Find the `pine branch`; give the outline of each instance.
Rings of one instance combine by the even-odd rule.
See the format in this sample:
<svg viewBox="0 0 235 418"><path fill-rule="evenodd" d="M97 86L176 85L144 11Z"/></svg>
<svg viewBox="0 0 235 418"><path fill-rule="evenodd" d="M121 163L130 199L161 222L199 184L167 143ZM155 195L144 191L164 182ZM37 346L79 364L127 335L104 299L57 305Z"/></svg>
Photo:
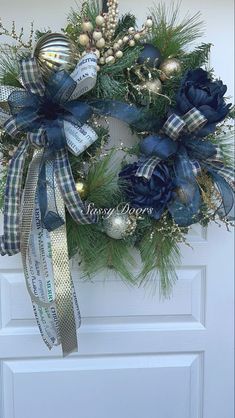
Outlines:
<svg viewBox="0 0 235 418"><path fill-rule="evenodd" d="M204 66L208 63L212 44L210 43L207 44L203 43L200 45L195 49L191 52L186 54L182 54L180 57L180 62L181 60L183 70L185 71L189 69L193 69Z"/></svg>
<svg viewBox="0 0 235 418"><path fill-rule="evenodd" d="M3 85L8 85L16 87L22 87L18 79L19 75L19 60L23 58L26 54L21 51L21 53L13 46L6 45L4 46L0 46L0 83Z"/></svg>
<svg viewBox="0 0 235 418"><path fill-rule="evenodd" d="M102 67L101 69L101 73L104 74L110 74L112 77L117 76L124 71L125 71L129 68L136 63L136 61L138 58L142 49L142 47L141 46L137 46L133 48L128 48L124 50L124 54L122 58L118 60L113 64L108 66L108 65Z"/></svg>
<svg viewBox="0 0 235 418"><path fill-rule="evenodd" d="M118 174L121 168L117 164L115 168L114 151L109 154L96 163L90 167L87 177L87 199L98 207L105 207L109 208L120 202L121 197L121 193L119 187L119 179Z"/></svg>
<svg viewBox="0 0 235 418"><path fill-rule="evenodd" d="M159 286L160 294L165 297L169 296L173 285L177 279L176 268L180 263L180 255L179 242L185 242L184 236L187 230L179 227L170 219L168 219L166 215L159 221L151 221L151 226L149 229L152 233L146 232L144 233L138 244L143 264L143 268L140 275L140 283L145 285L149 283L152 277L151 273L155 270L158 272L160 281Z"/></svg>
<svg viewBox="0 0 235 418"><path fill-rule="evenodd" d="M133 15L129 13L128 13L124 15L119 19L117 26L114 37L121 36L121 34L125 34L130 27L135 27L136 25L136 17Z"/></svg>
<svg viewBox="0 0 235 418"><path fill-rule="evenodd" d="M76 225L69 217L67 223L67 228L69 248L69 252L70 256L74 256L78 250L82 258L82 264L81 264L84 274L84 278L86 277L91 278L104 269L109 268L113 271L119 274L119 276L130 284L134 284L135 280L131 272L135 262L130 252L129 246L122 240L114 240L110 238L98 229L100 228L96 225Z"/></svg>
<svg viewBox="0 0 235 418"><path fill-rule="evenodd" d="M203 35L203 23L201 19L201 14L197 13L191 17L188 13L180 22L179 17L180 2L173 2L168 8L165 3L162 2L151 9L151 13L154 23L151 40L154 45L159 48L164 58L171 56L176 56L198 38Z"/></svg>
<svg viewBox="0 0 235 418"><path fill-rule="evenodd" d="M123 77L123 81L116 80L116 79L107 74L98 73L97 81L95 89L96 89L96 97L99 98L108 98L112 97L116 99L117 100L125 100L125 98L127 94L127 87L125 79Z"/></svg>

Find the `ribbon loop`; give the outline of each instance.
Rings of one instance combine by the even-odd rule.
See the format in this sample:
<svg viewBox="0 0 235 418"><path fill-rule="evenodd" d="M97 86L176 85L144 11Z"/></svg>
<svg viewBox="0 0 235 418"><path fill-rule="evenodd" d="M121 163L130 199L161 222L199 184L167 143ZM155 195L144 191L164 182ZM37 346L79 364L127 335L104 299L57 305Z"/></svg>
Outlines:
<svg viewBox="0 0 235 418"><path fill-rule="evenodd" d="M20 78L24 87L28 91L32 94L36 94L40 96L43 96L45 92L45 85L40 71L35 58L29 58L21 61L20 66Z"/></svg>
<svg viewBox="0 0 235 418"><path fill-rule="evenodd" d="M182 117L174 113L171 114L163 126L162 131L163 129L164 133L174 140L177 140L181 134L185 131L186 132L192 133L200 129L207 123L207 119L205 117L197 108L194 107L189 111Z"/></svg>

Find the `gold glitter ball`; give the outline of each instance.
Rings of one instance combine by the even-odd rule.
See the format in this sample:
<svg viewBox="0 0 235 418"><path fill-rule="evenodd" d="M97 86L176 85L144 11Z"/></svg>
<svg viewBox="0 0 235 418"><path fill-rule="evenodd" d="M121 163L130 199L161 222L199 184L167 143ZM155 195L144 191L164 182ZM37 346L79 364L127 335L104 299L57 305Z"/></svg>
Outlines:
<svg viewBox="0 0 235 418"><path fill-rule="evenodd" d="M176 74L181 71L181 64L179 60L175 58L169 58L165 60L164 60L160 66L159 68L161 71L160 77L162 81L164 81L170 78Z"/></svg>

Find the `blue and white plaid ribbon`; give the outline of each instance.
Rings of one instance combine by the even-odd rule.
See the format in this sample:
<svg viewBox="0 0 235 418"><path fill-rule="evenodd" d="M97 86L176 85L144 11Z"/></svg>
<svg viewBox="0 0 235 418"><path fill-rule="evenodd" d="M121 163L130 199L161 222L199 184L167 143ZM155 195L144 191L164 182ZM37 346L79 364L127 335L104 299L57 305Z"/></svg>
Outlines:
<svg viewBox="0 0 235 418"><path fill-rule="evenodd" d="M156 167L159 163L161 160L160 158L156 157L152 157L148 159L147 159L138 169L135 174L136 177L141 177L147 179L145 180L149 180L151 178L154 171Z"/></svg>
<svg viewBox="0 0 235 418"><path fill-rule="evenodd" d="M207 119L205 117L198 109L194 107L184 115L182 117L174 113L170 115L170 116L164 124L162 129L167 136L176 141L184 131L192 133L200 129L207 123Z"/></svg>

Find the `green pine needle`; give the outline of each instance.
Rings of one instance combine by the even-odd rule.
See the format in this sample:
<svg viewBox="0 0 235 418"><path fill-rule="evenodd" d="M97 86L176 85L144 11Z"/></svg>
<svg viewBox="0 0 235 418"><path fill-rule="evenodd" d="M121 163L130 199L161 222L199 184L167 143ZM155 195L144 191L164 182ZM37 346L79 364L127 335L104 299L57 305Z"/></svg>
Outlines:
<svg viewBox="0 0 235 418"><path fill-rule="evenodd" d="M75 255L78 251L82 259L82 268L84 273L84 277L92 278L98 272L104 269L109 268L118 273L120 277L129 283L134 284L135 280L131 271L135 265L135 261L130 253L130 247L122 240L115 240L107 236L107 235L100 231L98 225L76 225L69 217L67 224L67 228L69 248L69 252L70 256Z"/></svg>
<svg viewBox="0 0 235 418"><path fill-rule="evenodd" d="M192 16L188 14L180 21L179 16L180 2L172 2L170 6L166 6L162 1L160 4L156 5L151 9L151 13L154 23L151 42L159 48L164 58L171 56L176 56L198 38L203 35L203 23L200 12Z"/></svg>
<svg viewBox="0 0 235 418"><path fill-rule="evenodd" d="M135 27L136 25L136 17L130 13L128 13L124 15L119 19L117 26L114 37L121 36L121 35L126 33L130 27Z"/></svg>
<svg viewBox="0 0 235 418"><path fill-rule="evenodd" d="M155 270L157 270L160 279L159 286L160 294L164 297L169 296L173 285L177 279L176 267L180 264L180 255L179 242L184 241L183 235L185 232L164 217L159 222L152 221L150 229L152 232L151 237L149 231L144 233L138 244L143 264L143 267L140 276L140 283L145 285L149 283Z"/></svg>
<svg viewBox="0 0 235 418"><path fill-rule="evenodd" d="M124 50L124 54L122 58L116 61L114 64L110 65L106 65L101 68L101 73L104 74L109 74L112 76L117 76L124 71L125 71L129 68L134 64L135 64L139 56L142 49L142 47L141 46L137 46L133 48L128 48Z"/></svg>
<svg viewBox="0 0 235 418"><path fill-rule="evenodd" d="M201 67L207 64L209 60L210 53L212 45L211 42L207 44L203 43L200 45L191 52L186 54L182 54L182 56L180 56L180 60L182 64L183 70L194 69Z"/></svg>
<svg viewBox="0 0 235 418"><path fill-rule="evenodd" d="M120 166L117 164L115 168L114 153L113 151L106 156L91 166L87 176L86 182L87 192L87 200L93 203L98 207L105 207L109 208L120 202L121 197L121 193L119 187L119 181L118 174L120 170Z"/></svg>
<svg viewBox="0 0 235 418"><path fill-rule="evenodd" d="M0 84L3 85L7 85L17 87L22 87L18 79L19 75L19 60L20 58L19 53L15 47L7 45L3 45L5 46L0 46Z"/></svg>

